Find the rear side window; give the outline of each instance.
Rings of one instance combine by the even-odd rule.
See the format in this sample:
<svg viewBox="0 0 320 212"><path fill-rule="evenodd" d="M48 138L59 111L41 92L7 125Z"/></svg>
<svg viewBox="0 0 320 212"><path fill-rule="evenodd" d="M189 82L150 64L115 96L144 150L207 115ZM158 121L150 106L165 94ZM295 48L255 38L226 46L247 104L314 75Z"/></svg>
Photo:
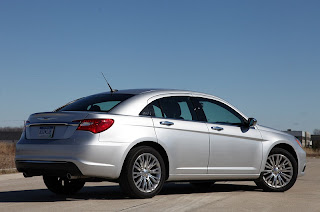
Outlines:
<svg viewBox="0 0 320 212"><path fill-rule="evenodd" d="M133 96L135 96L131 94L96 94L98 95L94 95L83 98L80 99L59 109L58 111L90 111L103 112L107 112L122 102Z"/></svg>
<svg viewBox="0 0 320 212"><path fill-rule="evenodd" d="M146 116L159 117L159 118L163 117L163 114L158 100L156 100L146 106L141 112L140 115Z"/></svg>
<svg viewBox="0 0 320 212"><path fill-rule="evenodd" d="M191 102L189 97L165 97L154 101L148 105L141 111L140 115L153 116L153 117L166 118L176 119L187 120L191 121L192 120L196 120L196 115L193 109L193 107L192 102Z"/></svg>

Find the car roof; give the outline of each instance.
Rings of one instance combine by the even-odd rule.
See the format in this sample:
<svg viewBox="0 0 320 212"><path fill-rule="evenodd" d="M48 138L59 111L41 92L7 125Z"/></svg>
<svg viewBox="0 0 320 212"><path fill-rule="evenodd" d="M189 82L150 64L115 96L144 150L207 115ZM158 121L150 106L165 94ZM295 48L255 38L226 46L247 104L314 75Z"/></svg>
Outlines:
<svg viewBox="0 0 320 212"><path fill-rule="evenodd" d="M168 92L172 91L179 92L190 92L190 91L174 89L155 88L154 88L143 88L139 89L128 89L118 90L112 93L119 94L128 94L137 95L145 93L158 92ZM111 92L109 91L107 92L99 93L102 94L110 94Z"/></svg>
<svg viewBox="0 0 320 212"><path fill-rule="evenodd" d="M236 108L224 100L218 97L208 94L197 92L185 90L173 89L151 88L144 89L132 89L120 90L113 93L118 94L131 94L135 96L128 99L110 111L111 114L134 115L138 115L141 111L148 103L149 100L153 98L159 98L160 96L181 95L191 96L195 96L214 99L224 103L235 110L239 113L246 118L248 118ZM105 92L105 94L109 94L112 92Z"/></svg>

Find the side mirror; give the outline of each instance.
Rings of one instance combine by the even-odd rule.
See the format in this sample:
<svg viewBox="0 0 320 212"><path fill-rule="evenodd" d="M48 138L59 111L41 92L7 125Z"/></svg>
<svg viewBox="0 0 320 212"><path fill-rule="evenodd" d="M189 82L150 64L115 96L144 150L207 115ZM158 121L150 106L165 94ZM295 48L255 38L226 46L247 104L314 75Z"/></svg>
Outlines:
<svg viewBox="0 0 320 212"><path fill-rule="evenodd" d="M254 118L249 118L248 121L248 125L249 127L253 127L257 124L257 120Z"/></svg>

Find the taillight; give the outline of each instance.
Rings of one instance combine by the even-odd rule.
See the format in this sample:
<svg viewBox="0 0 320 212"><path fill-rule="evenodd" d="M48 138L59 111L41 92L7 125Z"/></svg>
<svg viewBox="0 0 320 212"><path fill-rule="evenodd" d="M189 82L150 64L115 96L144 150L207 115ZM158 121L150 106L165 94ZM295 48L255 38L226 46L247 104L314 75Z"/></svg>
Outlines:
<svg viewBox="0 0 320 212"><path fill-rule="evenodd" d="M25 131L27 126L30 124L30 121L26 121L24 124L23 131Z"/></svg>
<svg viewBox="0 0 320 212"><path fill-rule="evenodd" d="M77 130L89 131L93 133L99 133L108 129L113 125L114 121L113 119L85 119L83 120L78 120L80 121L80 125L78 126Z"/></svg>

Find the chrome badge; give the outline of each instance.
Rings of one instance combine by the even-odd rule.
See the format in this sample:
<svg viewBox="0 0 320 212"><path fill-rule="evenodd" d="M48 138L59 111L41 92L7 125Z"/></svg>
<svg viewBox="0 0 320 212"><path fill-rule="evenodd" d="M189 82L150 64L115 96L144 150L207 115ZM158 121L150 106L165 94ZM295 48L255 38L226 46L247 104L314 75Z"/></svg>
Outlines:
<svg viewBox="0 0 320 212"><path fill-rule="evenodd" d="M49 117L41 117L36 119L41 120L53 120L57 118Z"/></svg>

